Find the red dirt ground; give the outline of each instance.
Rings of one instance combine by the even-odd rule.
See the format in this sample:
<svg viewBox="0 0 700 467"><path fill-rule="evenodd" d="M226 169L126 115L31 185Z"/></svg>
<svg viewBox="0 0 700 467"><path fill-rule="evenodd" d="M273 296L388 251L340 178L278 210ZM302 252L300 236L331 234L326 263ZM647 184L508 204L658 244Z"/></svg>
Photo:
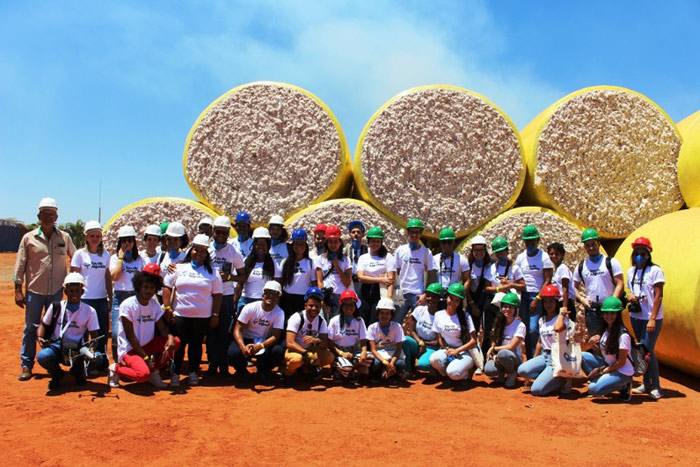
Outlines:
<svg viewBox="0 0 700 467"><path fill-rule="evenodd" d="M700 381L665 367L661 370L665 398L657 402L635 395L630 404L613 399L590 399L580 396L585 387L580 383L571 395L539 399L522 390L490 387L487 378L477 376L474 383L453 388L413 380L408 388L377 387L353 389L335 386L329 381L297 388L277 387L237 388L228 382L212 381L191 389L184 385L181 393L154 391L147 385L126 385L111 392L104 376L90 381L86 387L76 388L68 375L59 394L47 395L47 373L36 364L36 376L28 382L18 382L19 354L24 312L14 305L11 278L15 254L0 253L0 322L3 338L0 342L1 366L6 369L0 377L0 445L6 465L170 465L174 463L196 465L228 464L247 465L324 464L367 465L379 462L388 465L424 464L445 465L546 464L649 465L700 465L697 443L700 432Z"/></svg>

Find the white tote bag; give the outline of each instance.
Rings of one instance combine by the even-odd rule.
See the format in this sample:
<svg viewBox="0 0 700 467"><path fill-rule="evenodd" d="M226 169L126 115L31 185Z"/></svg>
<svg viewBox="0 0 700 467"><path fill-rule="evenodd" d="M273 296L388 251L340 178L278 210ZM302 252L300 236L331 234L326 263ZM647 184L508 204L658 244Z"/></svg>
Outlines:
<svg viewBox="0 0 700 467"><path fill-rule="evenodd" d="M470 356L475 363L476 367L483 371L484 367L484 359L482 351L478 345L473 347L468 350Z"/></svg>
<svg viewBox="0 0 700 467"><path fill-rule="evenodd" d="M581 347L579 343L574 342L573 335L573 325L567 333L558 333L556 339L551 348L552 364L555 377L582 377L581 367L582 357Z"/></svg>

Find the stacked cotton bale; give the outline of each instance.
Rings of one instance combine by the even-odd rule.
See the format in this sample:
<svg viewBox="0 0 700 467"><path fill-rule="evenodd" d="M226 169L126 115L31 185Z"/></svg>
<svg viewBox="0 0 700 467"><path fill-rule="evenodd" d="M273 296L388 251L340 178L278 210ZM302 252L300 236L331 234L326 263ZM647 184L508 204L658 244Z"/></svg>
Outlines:
<svg viewBox="0 0 700 467"><path fill-rule="evenodd" d="M680 189L683 195L685 202L688 207L700 207L700 110L676 124L683 138L683 142L678 161L678 178Z"/></svg>
<svg viewBox="0 0 700 467"><path fill-rule="evenodd" d="M618 250L616 257L624 267L626 285L632 250L631 243L637 238L642 236L650 239L653 247L652 256L653 262L661 267L665 275L665 284L663 292L663 303L664 309L663 326L657 341L655 352L660 362L686 372L700 377L700 264L697 253L700 249L700 208L691 208L660 217L640 227L630 234ZM629 314L625 313L626 321Z"/></svg>
<svg viewBox="0 0 700 467"><path fill-rule="evenodd" d="M140 250L143 246L142 241L144 232L147 225L154 224L159 225L164 222L180 222L184 224L188 235L191 241L197 232L197 227L200 220L205 217L216 218L219 214L201 203L186 199L166 197L156 197L142 200L131 204L118 211L104 226L104 240L105 248L111 252L116 250L118 229L126 224L134 227L138 235L137 240Z"/></svg>
<svg viewBox="0 0 700 467"><path fill-rule="evenodd" d="M203 203L232 217L241 209L250 213L254 224L266 224L271 216L277 214L287 217L313 203L349 194L352 177L347 144L340 125L326 105L319 99L307 91L288 84L268 82L256 82L234 88L213 102L198 118L187 137L183 160L185 176L192 190Z"/></svg>
<svg viewBox="0 0 700 467"><path fill-rule="evenodd" d="M638 226L659 216L679 209L683 202L678 184L677 167L681 138L672 121L657 105L641 94L620 87L598 86L580 90L561 99L536 117L521 133L527 164L527 181L523 193L525 202L552 208L580 227L593 227L607 238L623 238Z"/></svg>
<svg viewBox="0 0 700 467"><path fill-rule="evenodd" d="M410 89L389 100L368 121L358 142L354 162L355 189L361 197L398 225L405 226L409 218L420 217L426 225L425 236L434 240L443 227L452 227L460 238L513 205L524 183L525 171L517 129L504 113L484 97L471 91L446 85L432 85Z"/></svg>
<svg viewBox="0 0 700 467"><path fill-rule="evenodd" d="M311 237L314 226L320 223L338 225L343 233L342 241L346 244L351 241L348 235L347 226L351 220L361 220L367 229L376 226L381 227L384 233L384 244L390 252L394 252L396 248L407 241L403 229L384 216L367 204L361 201L352 199L339 199L324 202L310 206L295 214L286 221L286 227L290 233L295 229L302 228L306 230Z"/></svg>

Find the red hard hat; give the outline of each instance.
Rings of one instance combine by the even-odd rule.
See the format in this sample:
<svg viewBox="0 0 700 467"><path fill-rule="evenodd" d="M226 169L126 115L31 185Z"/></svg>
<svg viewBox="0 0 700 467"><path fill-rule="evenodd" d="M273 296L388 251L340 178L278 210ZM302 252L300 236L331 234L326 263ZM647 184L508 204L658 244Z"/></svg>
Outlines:
<svg viewBox="0 0 700 467"><path fill-rule="evenodd" d="M313 233L324 232L326 232L327 227L325 224L321 223L320 223L313 229Z"/></svg>
<svg viewBox="0 0 700 467"><path fill-rule="evenodd" d="M161 274L161 269L159 265L155 263L150 263L145 266L143 270L144 273L160 276Z"/></svg>
<svg viewBox="0 0 700 467"><path fill-rule="evenodd" d="M543 298L546 297L558 298L560 297L560 293L558 287L554 285L550 284L544 287L541 291L539 295Z"/></svg>
<svg viewBox="0 0 700 467"><path fill-rule="evenodd" d="M631 245L633 249L637 246L643 246L647 248L651 253L652 249L651 243L649 239L644 237L640 237L633 241Z"/></svg>
<svg viewBox="0 0 700 467"><path fill-rule="evenodd" d="M331 238L341 238L341 232L340 228L336 225L328 225L326 228L325 235L326 239Z"/></svg>
<svg viewBox="0 0 700 467"><path fill-rule="evenodd" d="M346 289L341 293L339 301L342 303L345 299L351 299L355 301L356 303L358 300L358 298L354 290L348 289Z"/></svg>

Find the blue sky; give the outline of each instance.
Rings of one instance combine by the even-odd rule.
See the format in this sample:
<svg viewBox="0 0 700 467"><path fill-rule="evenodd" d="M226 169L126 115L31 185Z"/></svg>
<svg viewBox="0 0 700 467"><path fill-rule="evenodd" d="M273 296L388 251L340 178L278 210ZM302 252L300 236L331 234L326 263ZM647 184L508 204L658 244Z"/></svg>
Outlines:
<svg viewBox="0 0 700 467"><path fill-rule="evenodd" d="M151 196L174 196L194 199L182 173L182 154L187 133L200 112L214 99L237 85L257 80L284 81L300 86L322 98L340 121L352 152L365 122L380 105L403 89L425 84L444 83L468 88L483 94L506 111L520 129L548 105L572 91L591 85L608 84L629 87L656 101L676 122L700 109L700 1L570 2L556 1L531 2L505 1L486 2L356 1L244 1L0 2L0 160L3 173L0 188L0 215L33 223L39 198L52 195L60 204L60 222L98 218L98 185L102 179L102 222L127 204Z"/></svg>

